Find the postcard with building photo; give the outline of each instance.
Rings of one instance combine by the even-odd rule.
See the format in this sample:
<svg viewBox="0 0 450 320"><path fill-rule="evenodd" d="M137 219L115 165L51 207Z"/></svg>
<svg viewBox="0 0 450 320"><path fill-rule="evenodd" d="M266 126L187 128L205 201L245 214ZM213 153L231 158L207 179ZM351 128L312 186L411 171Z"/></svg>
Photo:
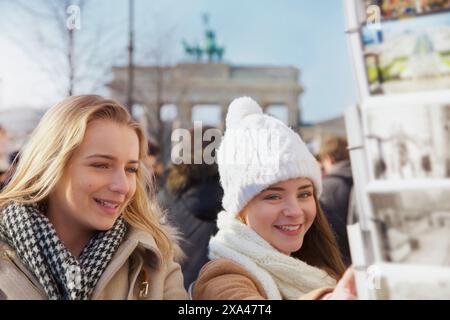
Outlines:
<svg viewBox="0 0 450 320"><path fill-rule="evenodd" d="M409 104L404 102L400 104L379 102L380 106L367 108L363 110L366 156L368 161L369 173L371 180L381 180L397 181L415 179L450 179L450 104L414 104L414 97Z"/></svg>
<svg viewBox="0 0 450 320"><path fill-rule="evenodd" d="M450 189L432 188L421 190L378 191L370 193L369 198L372 206L373 216L381 244L380 250L383 261L391 263L398 263L418 265L430 265L444 267L450 267Z"/></svg>
<svg viewBox="0 0 450 320"><path fill-rule="evenodd" d="M450 89L450 12L443 12L438 14L426 15L413 18L388 21L381 21L378 25L368 24L361 27L361 39L363 51L363 58L370 95L385 94L395 94L421 91Z"/></svg>
<svg viewBox="0 0 450 320"><path fill-rule="evenodd" d="M378 300L446 300L450 299L450 269L445 267L418 265L410 265L387 263L382 263L371 266L374 298Z"/></svg>
<svg viewBox="0 0 450 320"><path fill-rule="evenodd" d="M450 10L450 0L361 0L365 9L371 6L376 6L379 8L382 20L395 19L402 19L437 13Z"/></svg>

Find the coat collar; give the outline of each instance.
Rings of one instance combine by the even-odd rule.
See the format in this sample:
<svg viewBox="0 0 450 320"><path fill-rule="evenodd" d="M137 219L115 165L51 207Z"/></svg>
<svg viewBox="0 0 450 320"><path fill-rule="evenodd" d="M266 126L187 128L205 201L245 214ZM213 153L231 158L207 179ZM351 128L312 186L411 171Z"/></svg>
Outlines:
<svg viewBox="0 0 450 320"><path fill-rule="evenodd" d="M159 269L162 265L162 255L158 248L154 239L149 233L133 227L127 224L128 230L126 235L111 261L101 276L91 297L92 300L97 300L105 288L114 276L130 257L133 254L141 254L148 265L154 269Z"/></svg>
<svg viewBox="0 0 450 320"><path fill-rule="evenodd" d="M42 297L46 297L46 293L37 279L31 271L25 266L17 255L15 251L10 247L10 245L2 240L0 240L0 254L2 255L13 264L16 269L20 272L28 279L30 283L39 293Z"/></svg>
<svg viewBox="0 0 450 320"><path fill-rule="evenodd" d="M128 246L141 249L143 251L144 257L147 261L150 261L153 267L158 268L162 265L162 254L158 248L155 240L153 236L147 232L133 227L128 225L128 231L123 242L121 246Z"/></svg>

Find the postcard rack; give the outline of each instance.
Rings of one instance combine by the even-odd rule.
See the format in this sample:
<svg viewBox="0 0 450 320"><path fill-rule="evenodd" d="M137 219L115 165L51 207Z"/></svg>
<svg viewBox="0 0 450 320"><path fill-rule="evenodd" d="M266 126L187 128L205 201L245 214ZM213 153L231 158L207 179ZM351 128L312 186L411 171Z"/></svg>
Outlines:
<svg viewBox="0 0 450 320"><path fill-rule="evenodd" d="M347 38L351 53L353 69L358 86L358 104L348 109L345 116L348 140L354 180L356 204L354 214L349 217L348 230L353 265L356 271L358 292L361 299L450 299L450 10L450 1L409 1L344 0Z"/></svg>

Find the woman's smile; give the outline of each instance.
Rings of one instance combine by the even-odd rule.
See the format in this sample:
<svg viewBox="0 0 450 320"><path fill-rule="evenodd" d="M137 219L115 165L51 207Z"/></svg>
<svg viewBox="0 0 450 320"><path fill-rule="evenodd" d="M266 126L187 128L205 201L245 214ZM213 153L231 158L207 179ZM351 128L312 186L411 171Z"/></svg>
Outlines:
<svg viewBox="0 0 450 320"><path fill-rule="evenodd" d="M94 196L94 200L97 206L101 208L101 210L102 210L108 214L115 215L117 212L119 207L122 204L116 201L107 200L99 198L95 198Z"/></svg>
<svg viewBox="0 0 450 320"><path fill-rule="evenodd" d="M275 225L274 228L276 228L277 231L284 235L289 236L297 236L301 234L303 230L303 224L291 224L289 225Z"/></svg>

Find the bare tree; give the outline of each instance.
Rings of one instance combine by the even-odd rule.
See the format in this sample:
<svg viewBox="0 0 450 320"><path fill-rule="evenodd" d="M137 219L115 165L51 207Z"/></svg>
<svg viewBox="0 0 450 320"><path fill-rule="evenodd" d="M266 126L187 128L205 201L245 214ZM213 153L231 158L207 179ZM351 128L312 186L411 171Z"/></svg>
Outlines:
<svg viewBox="0 0 450 320"><path fill-rule="evenodd" d="M99 16L89 15L89 11L93 11L88 5L86 0L39 0L29 1L17 0L3 5L4 20L2 25L3 33L11 39L41 68L54 84L59 95L68 96L85 92L96 92L104 85L111 67L121 57L123 48L118 41L119 25L101 25Z"/></svg>
<svg viewBox="0 0 450 320"><path fill-rule="evenodd" d="M154 18L149 20L154 23L148 29L141 33L137 39L138 48L137 57L137 63L141 66L146 66L151 67L154 71L154 76L150 79L148 84L153 90L149 91L147 87L139 86L135 86L135 95L153 103L145 109L145 113L146 121L149 126L148 130L150 134L156 138L163 153L168 142L166 141L164 123L161 118L161 109L165 102L166 96L170 94L175 95L173 103L179 107L182 102L182 98L187 94L189 86L189 79L179 79L175 82L166 78L174 64L173 53L174 38L176 26L161 28L164 24L159 22L156 14L154 14ZM152 93L152 96L147 96Z"/></svg>

